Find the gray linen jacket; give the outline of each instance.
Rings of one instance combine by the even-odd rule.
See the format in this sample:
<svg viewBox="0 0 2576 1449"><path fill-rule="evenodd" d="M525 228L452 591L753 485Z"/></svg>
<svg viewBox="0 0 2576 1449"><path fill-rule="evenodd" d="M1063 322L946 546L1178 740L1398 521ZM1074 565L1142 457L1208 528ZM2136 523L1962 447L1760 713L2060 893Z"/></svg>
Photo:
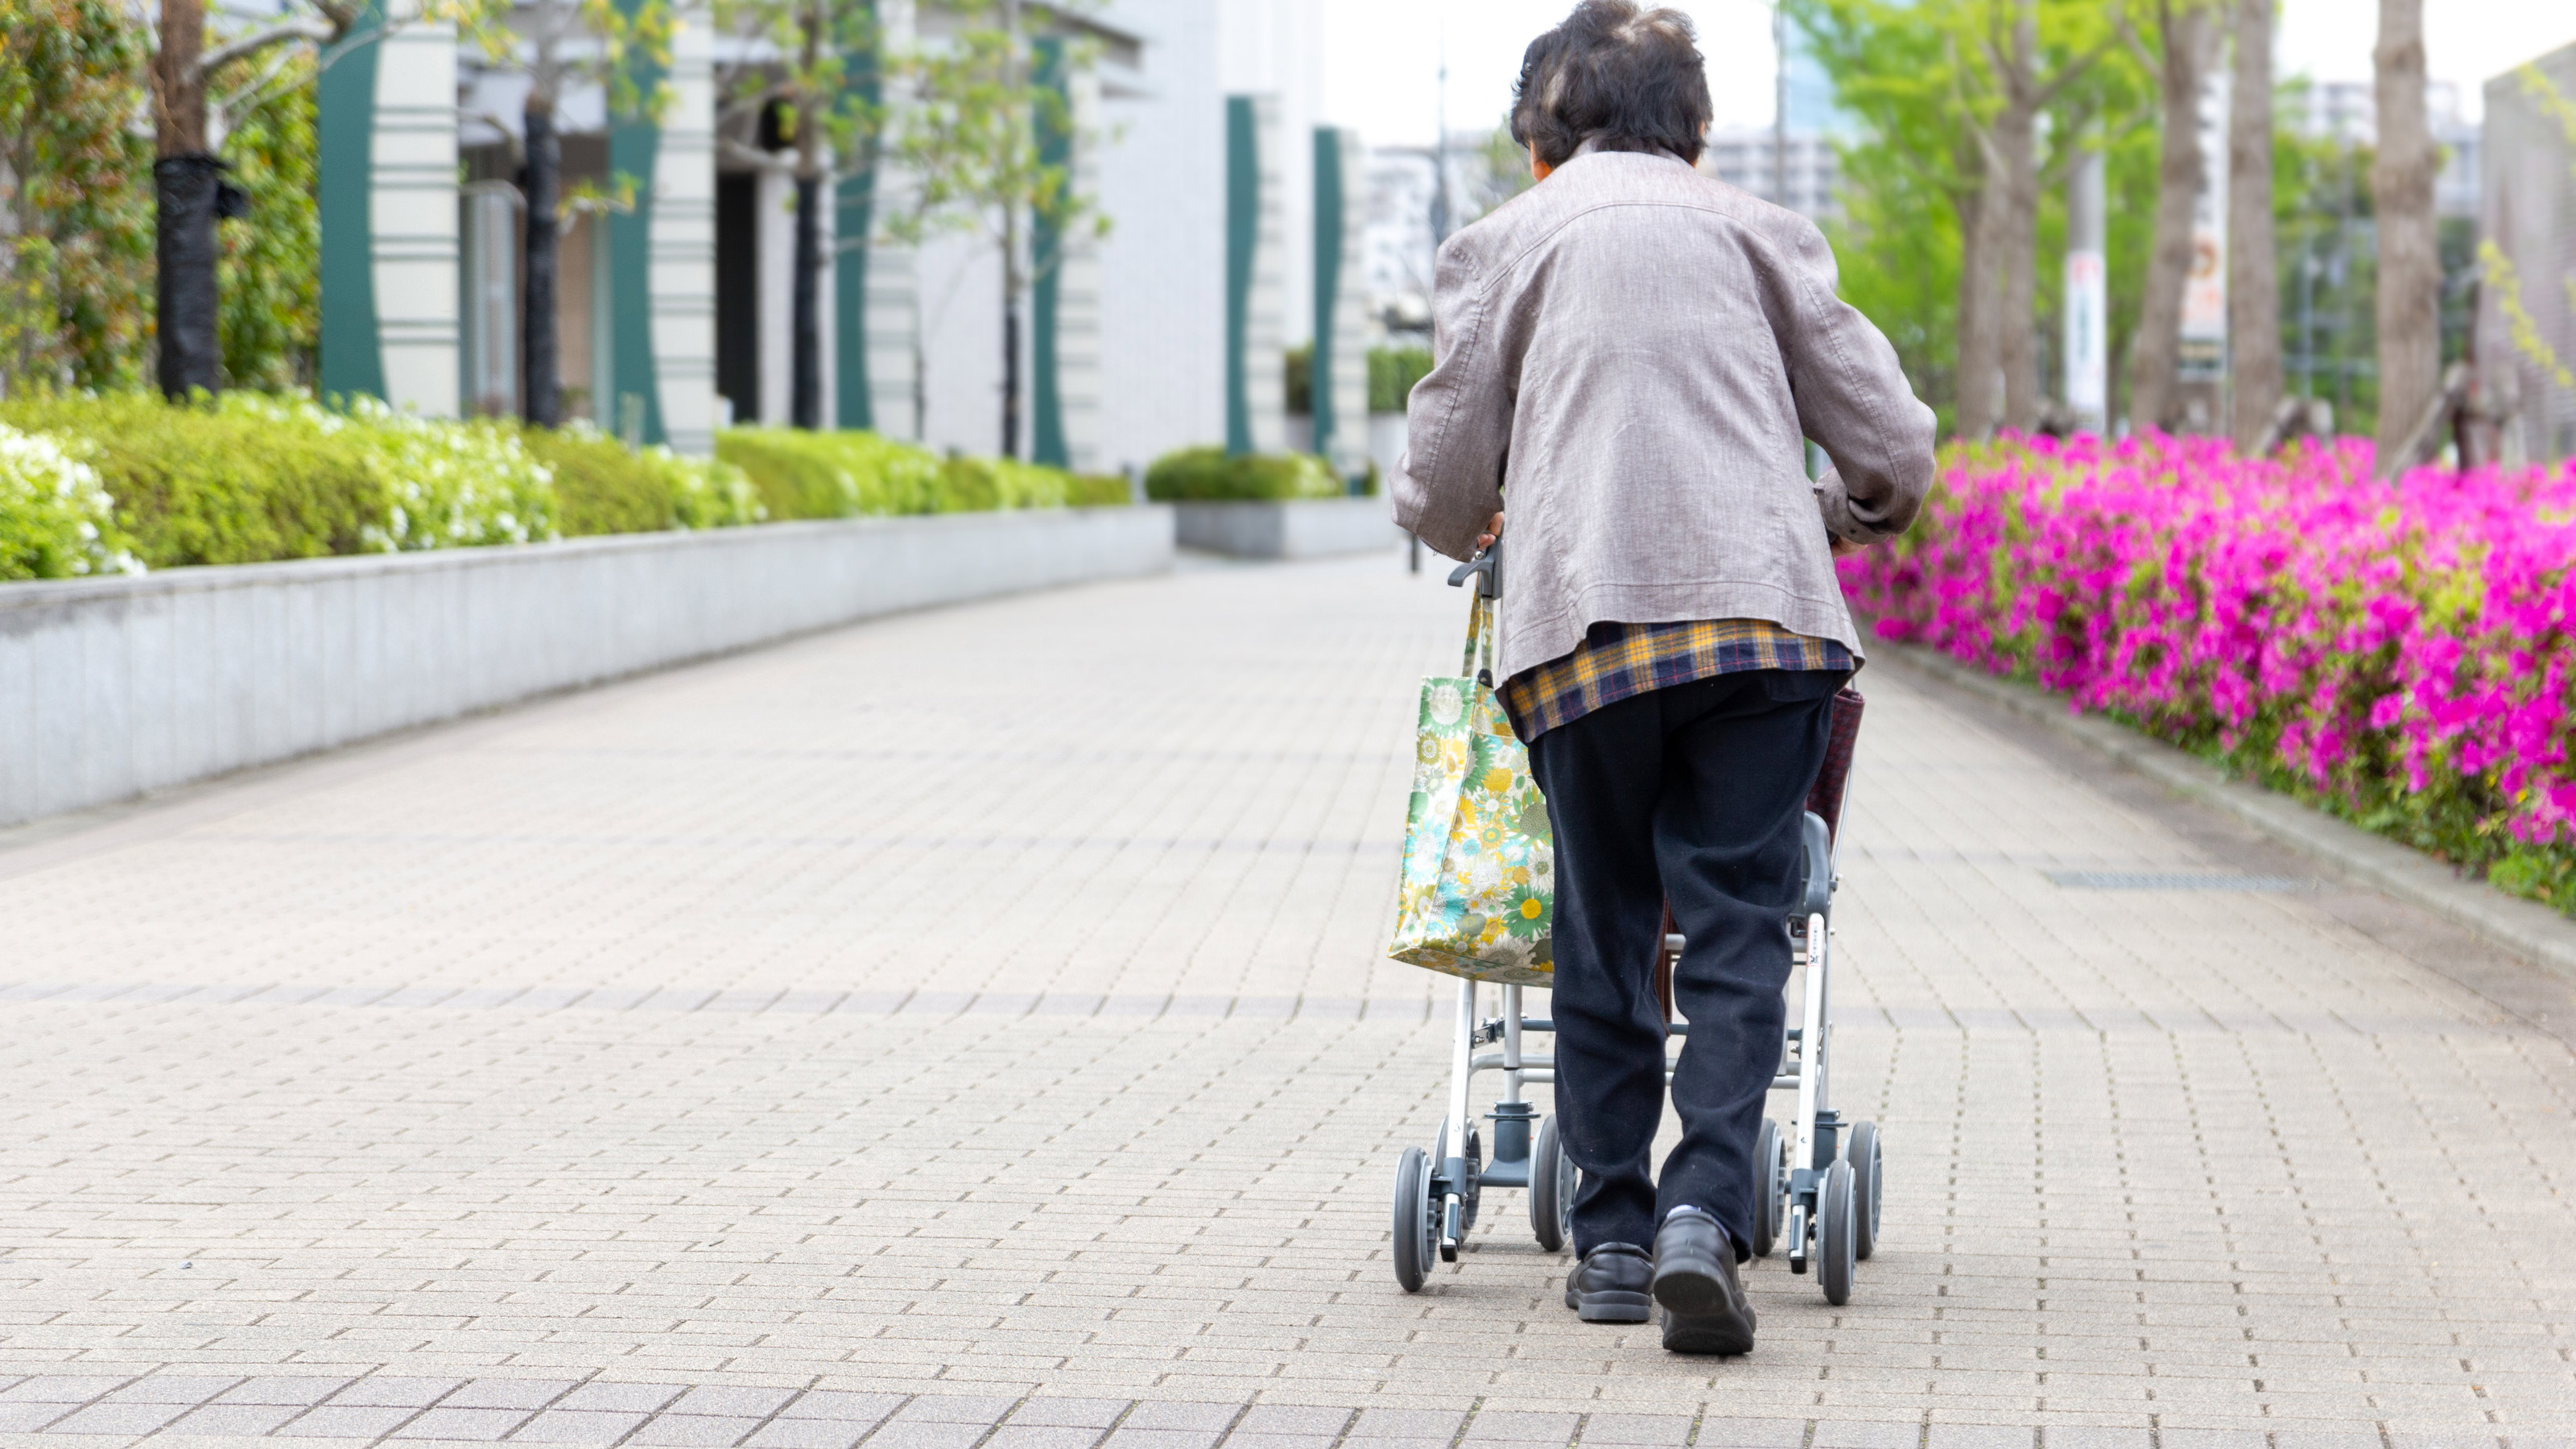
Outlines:
<svg viewBox="0 0 2576 1449"><path fill-rule="evenodd" d="M1913 396L1891 344L1837 295L1834 257L1813 224L1659 153L1579 152L1548 179L1447 240L1438 257L1434 302L1436 365L1409 397L1408 451L1389 482L1396 521L1441 553L1462 559L1508 495L1498 680L1572 652L1592 623L1756 618L1863 652L1833 571L1828 533L1864 543L1894 536L1909 526L1934 473L1934 414ZM1804 468L1806 438L1820 445L1835 466L1811 485Z"/></svg>

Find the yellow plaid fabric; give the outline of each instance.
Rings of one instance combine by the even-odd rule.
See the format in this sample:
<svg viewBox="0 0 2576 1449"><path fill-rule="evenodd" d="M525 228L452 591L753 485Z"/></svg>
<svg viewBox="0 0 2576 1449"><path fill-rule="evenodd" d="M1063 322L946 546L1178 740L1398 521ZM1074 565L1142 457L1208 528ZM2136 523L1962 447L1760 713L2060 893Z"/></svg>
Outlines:
<svg viewBox="0 0 2576 1449"><path fill-rule="evenodd" d="M1645 692L1729 673L1768 669L1851 671L1851 654L1839 642L1802 636L1767 620L1733 619L1649 624L1597 623L1573 652L1506 680L1498 694L1517 734L1524 743L1589 712Z"/></svg>

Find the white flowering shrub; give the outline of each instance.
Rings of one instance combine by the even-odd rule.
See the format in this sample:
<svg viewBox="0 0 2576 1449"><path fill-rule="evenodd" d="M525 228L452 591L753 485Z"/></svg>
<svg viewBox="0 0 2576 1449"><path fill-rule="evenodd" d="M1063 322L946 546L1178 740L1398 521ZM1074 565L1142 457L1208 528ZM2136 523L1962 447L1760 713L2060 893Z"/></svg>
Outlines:
<svg viewBox="0 0 2576 1449"><path fill-rule="evenodd" d="M120 542L112 500L76 444L68 445L46 434L24 432L0 423L0 580L29 580L144 571Z"/></svg>

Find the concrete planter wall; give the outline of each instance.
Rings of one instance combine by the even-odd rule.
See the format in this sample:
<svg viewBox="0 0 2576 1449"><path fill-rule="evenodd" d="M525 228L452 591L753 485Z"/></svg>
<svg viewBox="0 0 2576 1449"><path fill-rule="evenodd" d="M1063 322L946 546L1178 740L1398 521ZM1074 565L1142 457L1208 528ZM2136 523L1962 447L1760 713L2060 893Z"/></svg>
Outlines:
<svg viewBox="0 0 2576 1449"><path fill-rule="evenodd" d="M1175 505L1180 546L1250 558L1295 559L1377 551L1393 547L1404 538L1392 521L1388 502L1381 497L1270 502L1185 502Z"/></svg>
<svg viewBox="0 0 2576 1449"><path fill-rule="evenodd" d="M0 826L82 808L473 711L886 613L1042 588L1168 571L1173 560L1172 510L1154 507L860 520L592 539L545 545L178 570L141 577L0 585Z"/></svg>

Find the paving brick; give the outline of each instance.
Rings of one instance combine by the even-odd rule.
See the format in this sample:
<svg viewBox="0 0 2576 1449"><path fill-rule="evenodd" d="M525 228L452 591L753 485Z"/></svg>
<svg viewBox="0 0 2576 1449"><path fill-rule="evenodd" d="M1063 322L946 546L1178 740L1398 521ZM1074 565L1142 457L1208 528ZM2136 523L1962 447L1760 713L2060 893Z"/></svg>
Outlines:
<svg viewBox="0 0 2576 1449"><path fill-rule="evenodd" d="M549 1405L554 1410L651 1413L669 1405L684 1392L683 1386L667 1384L593 1381L575 1388Z"/></svg>
<svg viewBox="0 0 2576 1449"><path fill-rule="evenodd" d="M1235 1423L1242 1411L1239 1406L1219 1403L1147 1402L1136 1404L1120 1424L1121 1430L1159 1430L1224 1431Z"/></svg>
<svg viewBox="0 0 2576 1449"><path fill-rule="evenodd" d="M669 1404L665 1414L747 1417L757 1420L777 1412L797 1395L795 1390L757 1387L700 1384L687 1389Z"/></svg>
<svg viewBox="0 0 2576 1449"><path fill-rule="evenodd" d="M1562 1445L1572 1440L1579 1416L1571 1413L1552 1414L1505 1411L1479 1412L1469 1424L1464 1442L1468 1444L1503 1443L1536 1443Z"/></svg>
<svg viewBox="0 0 2576 1449"><path fill-rule="evenodd" d="M1100 1441L1106 1431L1098 1427L1064 1426L1022 1424L1016 1420L995 1429L985 1442L984 1449L1090 1449Z"/></svg>
<svg viewBox="0 0 2576 1449"><path fill-rule="evenodd" d="M1585 1420L1582 1442L1587 1445L1634 1446L1638 1449L1668 1449L1688 1443L1694 1427L1692 1420L1682 1416L1611 1413L1593 1413Z"/></svg>
<svg viewBox="0 0 2576 1449"><path fill-rule="evenodd" d="M513 1442L529 1442L608 1445L617 1443L647 1419L646 1413L549 1409L538 1413L510 1435Z"/></svg>
<svg viewBox="0 0 2576 1449"><path fill-rule="evenodd" d="M1009 1423L1012 1427L1033 1426L1053 1426L1107 1429L1131 1408L1132 1401L1123 1399L1094 1399L1070 1397L1034 1397L1019 1404L1011 1413Z"/></svg>
<svg viewBox="0 0 2576 1449"><path fill-rule="evenodd" d="M570 1380L514 1379L485 1378L470 1381L439 1401L441 1409L495 1409L532 1410L548 1406L564 1396L576 1386Z"/></svg>
<svg viewBox="0 0 2576 1449"><path fill-rule="evenodd" d="M1804 1449L1809 1427L1804 1419L1757 1419L1707 1418L1698 1427L1693 1449ZM1585 1443L1592 1442L1587 1432Z"/></svg>
<svg viewBox="0 0 2576 1449"><path fill-rule="evenodd" d="M134 1436L149 1435L187 1411L187 1406L167 1403L97 1403L83 1408L48 1425L47 1433Z"/></svg>
<svg viewBox="0 0 2576 1449"><path fill-rule="evenodd" d="M860 1393L831 1390L817 1390L804 1393L776 1413L784 1419L822 1419L872 1425L893 1412L905 1402L901 1395Z"/></svg>
<svg viewBox="0 0 2576 1449"><path fill-rule="evenodd" d="M873 1425L845 1420L780 1418L763 1425L743 1443L754 1449L850 1449Z"/></svg>
<svg viewBox="0 0 2576 1449"><path fill-rule="evenodd" d="M463 1386L461 1380L384 1376L363 1379L344 1388L328 1401L329 1407L425 1407Z"/></svg>
<svg viewBox="0 0 2576 1449"><path fill-rule="evenodd" d="M295 1406L248 1403L215 1403L196 1409L169 1424L166 1433L180 1436L217 1436L248 1437L265 1435L278 1428L299 1412Z"/></svg>
<svg viewBox="0 0 2576 1449"><path fill-rule="evenodd" d="M396 1407L352 1407L327 1404L307 1411L273 1432L278 1435L292 1437L374 1439L385 1435L420 1411L416 1409Z"/></svg>
<svg viewBox="0 0 2576 1449"><path fill-rule="evenodd" d="M216 1402L228 1404L307 1406L325 1401L350 1380L339 1377L257 1376L245 1380L221 1394Z"/></svg>
<svg viewBox="0 0 2576 1449"><path fill-rule="evenodd" d="M236 1377L212 1377L170 1374L156 1374L130 1383L104 1396L103 1402L192 1405L211 1401L241 1381Z"/></svg>
<svg viewBox="0 0 2576 1449"><path fill-rule="evenodd" d="M1924 1430L1916 1423L1888 1422L1822 1421L1816 1424L1810 1442L1812 1449L1918 1449Z"/></svg>
<svg viewBox="0 0 2576 1449"><path fill-rule="evenodd" d="M0 1403L85 1403L102 1397L128 1382L127 1378L89 1375L53 1375L39 1374L23 1380L0 1392Z"/></svg>
<svg viewBox="0 0 2576 1449"><path fill-rule="evenodd" d="M1417 1410L1368 1408L1362 1411L1347 1430L1349 1437L1356 1439L1401 1438L1437 1438L1447 1441L1456 1435L1465 1418L1463 1413Z"/></svg>
<svg viewBox="0 0 2576 1449"><path fill-rule="evenodd" d="M1254 1405L1245 1410L1234 1431L1233 1438L1238 1440L1248 1434L1281 1434L1338 1436L1354 1417L1352 1409L1265 1403Z"/></svg>
<svg viewBox="0 0 2576 1449"><path fill-rule="evenodd" d="M395 1432L395 1438L488 1441L499 1441L532 1417L529 1410L510 1408L452 1407L443 1404L423 1412Z"/></svg>
<svg viewBox="0 0 2576 1449"><path fill-rule="evenodd" d="M739 1416L690 1415L664 1413L647 1421L625 1442L654 1449L720 1449L737 1444L763 1422L759 1418Z"/></svg>
<svg viewBox="0 0 2576 1449"><path fill-rule="evenodd" d="M29 1433L77 1411L77 1406L69 1403L30 1401L24 1402L0 1403L0 1433Z"/></svg>

